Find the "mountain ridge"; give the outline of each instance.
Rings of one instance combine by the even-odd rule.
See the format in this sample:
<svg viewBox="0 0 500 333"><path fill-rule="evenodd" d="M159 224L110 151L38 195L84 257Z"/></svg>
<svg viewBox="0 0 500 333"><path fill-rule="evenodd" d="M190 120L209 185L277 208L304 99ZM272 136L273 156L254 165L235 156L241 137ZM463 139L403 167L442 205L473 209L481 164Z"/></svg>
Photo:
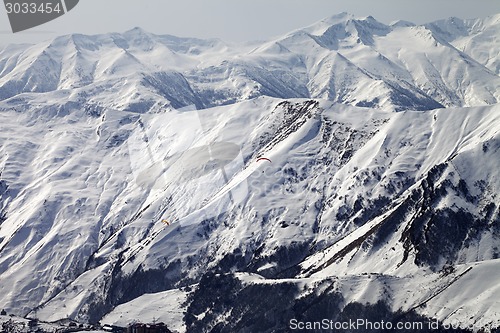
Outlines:
<svg viewBox="0 0 500 333"><path fill-rule="evenodd" d="M433 26L385 25L371 17L357 18L344 13L269 41L237 45L216 41L152 35L140 29L96 36L70 35L30 47L7 48L0 51L0 304L11 313L51 321L69 318L85 322L103 322L125 326L133 320L154 320L155 314L180 332L239 331L282 332L289 330L290 319L335 320L364 317L427 322L459 326L464 333L499 328L498 273L500 222L498 162L500 158L499 77L492 69L498 60L487 59L499 45L491 32L500 30L496 17L474 21L472 35L453 34L457 21L440 21ZM165 314L157 311L164 303L169 303Z"/></svg>
<svg viewBox="0 0 500 333"><path fill-rule="evenodd" d="M228 104L262 95L281 98L326 98L353 105L368 105L389 110L424 110L448 106L471 106L497 103L499 79L495 57L484 58L486 54L492 55L498 49L500 42L477 46L471 52L466 46L463 53L449 43L457 34L445 33L440 26L446 24L453 26L454 19L421 26L393 27L378 22L373 17L355 18L351 15L343 14L319 22L311 26L256 46L230 45L218 40L206 40L154 35L137 28L121 34L116 33L93 36L74 35L59 37L50 42L30 47L19 53L1 55L9 49L0 52L0 96L4 99L23 93L71 89L84 97L91 94L96 99L95 89L113 90L124 100L135 99L127 94L133 86L140 90L145 82L159 76L172 75L182 80L173 79L168 86L179 87L180 93L165 91L165 84L153 85L154 94L143 92L143 98L129 103L152 107L160 100L159 108L172 103L174 108L195 104L199 107L209 107L219 103ZM499 28L493 17L481 21L486 32ZM361 94L352 83L348 84L347 75L354 75L365 91L366 97ZM398 44L402 50L411 49L411 55L384 46ZM125 78L130 86L120 87L113 77ZM430 70L449 74L445 76L429 77ZM207 80L220 84L220 90L214 92ZM192 97L183 102L186 89L191 90ZM331 87L319 88L314 82L318 81ZM473 97L460 86L475 90ZM333 72L336 57L343 59ZM369 63L358 61L373 56ZM134 108L130 104L112 107ZM471 72L478 73L475 77L468 77ZM398 101L397 95L408 96ZM478 32L468 37L474 40ZM402 91L400 87L403 81L406 86ZM57 67L62 62L68 67ZM90 100L95 105L100 100Z"/></svg>

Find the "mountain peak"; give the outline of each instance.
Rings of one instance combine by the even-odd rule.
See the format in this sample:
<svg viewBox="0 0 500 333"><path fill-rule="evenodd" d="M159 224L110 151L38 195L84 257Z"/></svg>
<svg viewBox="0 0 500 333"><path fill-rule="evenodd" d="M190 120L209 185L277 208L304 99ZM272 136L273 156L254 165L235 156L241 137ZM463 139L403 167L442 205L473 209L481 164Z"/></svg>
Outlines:
<svg viewBox="0 0 500 333"><path fill-rule="evenodd" d="M321 36L325 34L329 31L350 30L351 32L355 32L355 30L363 30L362 34L364 35L372 33L376 35L384 35L392 28L376 20L373 16L361 17L357 17L349 13L344 12L326 18L303 29L303 30L312 35Z"/></svg>
<svg viewBox="0 0 500 333"><path fill-rule="evenodd" d="M320 21L321 22L323 22L327 24L336 24L344 22L348 22L350 20L355 19L355 16L352 14L345 12L340 12L342 13L335 14L331 16L325 18Z"/></svg>
<svg viewBox="0 0 500 333"><path fill-rule="evenodd" d="M346 12L341 12L343 13L336 14L325 18L301 30L317 36L324 34L330 27L338 25L346 25L352 20L356 19L354 15Z"/></svg>
<svg viewBox="0 0 500 333"><path fill-rule="evenodd" d="M380 22L376 20L373 16L369 15L370 16L356 16L350 13L344 12L337 14L325 18L315 24L319 24L321 23L329 25L346 24L347 24L352 21L376 23L381 24Z"/></svg>
<svg viewBox="0 0 500 333"><path fill-rule="evenodd" d="M140 27L135 27L122 33L122 35L129 37L135 37L144 36L151 37L152 34Z"/></svg>
<svg viewBox="0 0 500 333"><path fill-rule="evenodd" d="M390 23L389 26L394 27L412 27L417 25L409 21L402 20L398 20Z"/></svg>

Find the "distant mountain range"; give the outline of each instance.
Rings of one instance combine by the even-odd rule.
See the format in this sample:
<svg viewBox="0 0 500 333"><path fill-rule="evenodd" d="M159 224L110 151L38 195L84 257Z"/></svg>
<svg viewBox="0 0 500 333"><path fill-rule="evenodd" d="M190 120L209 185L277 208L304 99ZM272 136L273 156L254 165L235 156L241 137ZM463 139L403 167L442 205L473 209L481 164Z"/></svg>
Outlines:
<svg viewBox="0 0 500 333"><path fill-rule="evenodd" d="M498 102L499 69L497 33L500 19L498 15L482 20L469 20L451 19L421 26L398 22L388 27L371 17L358 19L348 14L341 14L267 42L233 45L217 40L203 40L154 35L137 28L122 34L109 34L93 36L75 35L63 36L50 41L32 46L9 46L0 53L0 98L7 99L28 92L42 93L71 91L72 99L107 105L143 113L152 108L161 109L169 105L175 108L193 104L200 108L229 104L263 95L278 98L319 98L345 104L394 110L426 110L442 107L452 107L490 105Z"/></svg>
<svg viewBox="0 0 500 333"><path fill-rule="evenodd" d="M500 15L474 20L452 18L419 26L402 20L386 26L371 17L359 18L343 13L269 41L238 44L151 34L141 29L93 36L71 35L34 45L11 45L0 51L0 307L14 314L54 321L66 318L125 326L130 322L160 320L177 332L289 332L292 321L345 321L357 319L431 323L438 321L442 331L451 324L466 332L500 327L500 266L500 104Z"/></svg>

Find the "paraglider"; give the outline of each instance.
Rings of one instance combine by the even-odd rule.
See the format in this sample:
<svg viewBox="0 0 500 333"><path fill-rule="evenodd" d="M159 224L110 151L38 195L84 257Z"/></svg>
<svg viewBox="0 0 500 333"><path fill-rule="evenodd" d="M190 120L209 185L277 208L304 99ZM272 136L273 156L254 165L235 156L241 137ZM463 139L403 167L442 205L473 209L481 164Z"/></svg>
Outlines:
<svg viewBox="0 0 500 333"><path fill-rule="evenodd" d="M262 161L267 161L271 163L273 162L269 159L264 157L258 157L257 162Z"/></svg>
<svg viewBox="0 0 500 333"><path fill-rule="evenodd" d="M162 222L168 226L170 225L170 222L168 220L164 219L160 222Z"/></svg>

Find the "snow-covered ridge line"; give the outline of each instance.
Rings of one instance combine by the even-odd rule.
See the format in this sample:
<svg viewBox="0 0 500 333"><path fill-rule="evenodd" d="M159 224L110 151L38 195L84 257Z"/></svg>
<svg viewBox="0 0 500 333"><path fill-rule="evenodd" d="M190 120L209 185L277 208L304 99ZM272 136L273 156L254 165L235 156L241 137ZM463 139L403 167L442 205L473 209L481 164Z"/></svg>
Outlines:
<svg viewBox="0 0 500 333"><path fill-rule="evenodd" d="M415 317L469 325L498 326L498 266L500 243L499 171L500 149L499 75L495 72L497 40L490 38L499 26L495 18L459 23L460 33L453 33L458 21L447 21L425 26L406 24L383 25L371 17L357 19L345 13L264 43L240 45L153 35L139 29L120 34L62 36L45 44L0 50L0 304L11 313L54 321L65 318L88 322L128 323L128 318L147 321L165 304L167 325L181 331L198 332L222 323L228 331L273 331L272 323L252 320L269 300L288 310L283 316L310 316L316 301L347 316L353 308L396 316L403 312ZM214 290L222 290L219 303L213 304ZM141 303L148 303L143 312L134 310Z"/></svg>
<svg viewBox="0 0 500 333"><path fill-rule="evenodd" d="M346 104L373 107L389 110L425 110L448 106L476 106L498 104L500 85L498 56L500 41L492 36L498 35L500 24L495 16L480 20L470 21L451 19L421 26L385 25L371 17L357 18L345 13L324 20L304 29L300 29L273 40L259 43L229 44L219 40L205 40L155 35L138 28L120 34L115 33L92 36L69 35L32 46L10 46L0 51L0 99L19 98L30 98L30 93L47 93L49 97L59 91L69 91L71 101L96 104L143 113L149 110L161 110L168 107L178 108L193 104L200 108L233 103L263 95L280 98L323 98Z"/></svg>
<svg viewBox="0 0 500 333"><path fill-rule="evenodd" d="M232 253L247 253L249 262L243 271L273 278L284 274L293 279L311 275L317 279L368 272L406 279L426 267L438 272L443 267L495 259L495 229L499 209L494 203L498 194L498 106L397 113L346 106L325 101L297 100L284 101L262 97L233 105L198 111L144 115L140 129L138 114L106 110L99 116L81 109L45 113L43 109L26 112L1 111L5 124L30 123L29 127L10 126L2 135L2 178L7 187L3 197L6 204L6 219L0 228L2 281L18 281L1 299L12 310L25 306L26 313L37 307L37 314L48 321L68 317L95 321L94 308L102 315L111 309L110 305L128 301L140 295L184 285L206 271L232 261ZM144 190L135 178L148 168L148 154L139 149L144 134L155 160L174 155L184 141L205 144L208 137L238 144L243 161L227 168L227 185L213 174L195 181L157 188L152 181ZM424 228L420 225L427 217L442 215L481 231L478 235L458 232L445 236L430 231L447 221L440 218ZM176 125L205 117L211 115L207 132ZM174 212L185 218L178 224L166 225L160 221ZM36 292L23 293L29 286L33 272L38 272ZM332 260L331 249L342 244L346 250ZM473 171L467 168L471 159L480 162L481 168ZM438 250L443 239L450 244L450 252ZM259 163L254 160L261 153L273 162ZM421 244L419 233L438 243ZM297 251L292 261L279 251ZM219 202L205 206L200 203L217 197ZM38 156L32 166L26 156ZM133 292L124 292L132 286L143 286ZM27 296L17 302L20 293ZM477 241L477 251L470 244Z"/></svg>

